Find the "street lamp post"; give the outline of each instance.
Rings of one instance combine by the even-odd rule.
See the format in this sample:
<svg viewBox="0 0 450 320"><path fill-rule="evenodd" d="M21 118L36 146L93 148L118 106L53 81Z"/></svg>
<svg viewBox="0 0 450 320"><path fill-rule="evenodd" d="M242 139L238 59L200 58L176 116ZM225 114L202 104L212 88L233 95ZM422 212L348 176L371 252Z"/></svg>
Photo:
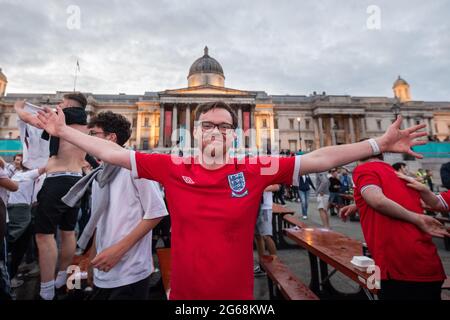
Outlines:
<svg viewBox="0 0 450 320"><path fill-rule="evenodd" d="M299 117L297 117L298 124L299 140L299 148L301 151L302 147L301 140L302 142L301 133L301 118Z"/></svg>

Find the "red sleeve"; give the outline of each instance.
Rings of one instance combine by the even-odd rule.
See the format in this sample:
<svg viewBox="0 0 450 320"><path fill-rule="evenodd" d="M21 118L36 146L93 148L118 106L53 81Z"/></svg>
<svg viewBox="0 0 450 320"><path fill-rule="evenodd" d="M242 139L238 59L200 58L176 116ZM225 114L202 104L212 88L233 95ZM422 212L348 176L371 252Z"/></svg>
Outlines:
<svg viewBox="0 0 450 320"><path fill-rule="evenodd" d="M264 185L267 186L274 184L298 185L298 180L300 169L300 160L301 156L297 156L293 157L258 157L257 159L259 164L257 167L259 171L257 174L264 180Z"/></svg>
<svg viewBox="0 0 450 320"><path fill-rule="evenodd" d="M376 173L376 171L366 166L362 167L358 167L355 169L353 174L353 178L356 188L360 193L362 188L369 185L375 185L380 187L381 189L382 185L382 184L380 176Z"/></svg>
<svg viewBox="0 0 450 320"><path fill-rule="evenodd" d="M172 159L170 155L162 154L146 154L138 152L130 151L130 159L133 177L138 178L143 178L156 181L162 183L164 183L173 164Z"/></svg>
<svg viewBox="0 0 450 320"><path fill-rule="evenodd" d="M447 210L450 210L450 191L446 191L439 194L439 198L442 202L442 203Z"/></svg>

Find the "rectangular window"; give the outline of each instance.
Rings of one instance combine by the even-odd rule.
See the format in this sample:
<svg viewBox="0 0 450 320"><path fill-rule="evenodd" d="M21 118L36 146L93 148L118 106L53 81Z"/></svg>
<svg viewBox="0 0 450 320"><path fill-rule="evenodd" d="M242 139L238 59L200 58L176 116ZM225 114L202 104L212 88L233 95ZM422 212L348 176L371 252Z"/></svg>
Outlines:
<svg viewBox="0 0 450 320"><path fill-rule="evenodd" d="M137 127L137 118L133 118L132 123L132 127L135 128Z"/></svg>
<svg viewBox="0 0 450 320"><path fill-rule="evenodd" d="M294 129L294 119L289 119L289 127L291 130Z"/></svg>
<svg viewBox="0 0 450 320"><path fill-rule="evenodd" d="M4 119L3 127L4 125L4 127L8 127L9 126L9 122L10 118L9 116L5 116Z"/></svg>
<svg viewBox="0 0 450 320"><path fill-rule="evenodd" d="M262 122L262 126L263 128L267 128L267 119L263 119Z"/></svg>
<svg viewBox="0 0 450 320"><path fill-rule="evenodd" d="M278 119L274 119L274 129L278 129Z"/></svg>
<svg viewBox="0 0 450 320"><path fill-rule="evenodd" d="M142 150L148 150L149 148L149 139L147 138L143 138L142 141Z"/></svg>
<svg viewBox="0 0 450 320"><path fill-rule="evenodd" d="M149 127L149 118L147 117L145 118L144 119L144 127Z"/></svg>
<svg viewBox="0 0 450 320"><path fill-rule="evenodd" d="M310 130L310 121L311 120L307 119L305 121L305 128L306 130Z"/></svg>
<svg viewBox="0 0 450 320"><path fill-rule="evenodd" d="M380 132L382 129L381 120L376 120L377 122L377 127Z"/></svg>

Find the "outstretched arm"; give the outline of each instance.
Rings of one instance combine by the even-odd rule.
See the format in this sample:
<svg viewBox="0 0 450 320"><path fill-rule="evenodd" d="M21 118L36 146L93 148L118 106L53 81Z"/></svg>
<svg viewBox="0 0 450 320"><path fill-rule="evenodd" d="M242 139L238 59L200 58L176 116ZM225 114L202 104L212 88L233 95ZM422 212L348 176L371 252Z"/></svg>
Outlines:
<svg viewBox="0 0 450 320"><path fill-rule="evenodd" d="M302 156L300 171L302 175L314 172L321 172L371 156L373 153L372 147L368 141L364 141L356 143L321 148ZM412 146L427 144L425 141L414 140L420 137L426 136L427 132L417 132L426 126L425 124L417 125L404 130L400 130L402 119L400 115L395 122L391 125L383 136L375 139L381 153L386 152L405 153L422 159L421 155L411 150Z"/></svg>
<svg viewBox="0 0 450 320"><path fill-rule="evenodd" d="M362 187L361 194L367 204L378 212L391 218L405 221L415 225L421 230L433 236L442 237L450 235L439 221L429 216L422 214L418 214L408 210L385 196L382 191L382 189L377 186L372 185L365 187L367 188Z"/></svg>
<svg viewBox="0 0 450 320"><path fill-rule="evenodd" d="M57 113L46 107L43 111L39 111L38 116L33 117L38 120L37 127L40 127L46 130L50 135L59 137L87 152L89 154L108 163L122 167L131 170L130 155L130 151L123 148L116 143L88 135L66 125L64 113L60 107L57 107Z"/></svg>
<svg viewBox="0 0 450 320"><path fill-rule="evenodd" d="M418 191L422 199L425 203L427 205L433 210L442 211L446 210L444 203L426 186L420 182L413 178L402 174L397 172L397 176L407 182L407 186Z"/></svg>

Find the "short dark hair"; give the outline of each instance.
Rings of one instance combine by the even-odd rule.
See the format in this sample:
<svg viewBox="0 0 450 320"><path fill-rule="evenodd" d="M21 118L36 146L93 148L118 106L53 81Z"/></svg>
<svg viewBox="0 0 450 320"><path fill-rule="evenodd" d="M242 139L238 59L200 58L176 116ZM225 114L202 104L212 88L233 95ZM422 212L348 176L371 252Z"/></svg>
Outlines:
<svg viewBox="0 0 450 320"><path fill-rule="evenodd" d="M83 109L85 109L87 104L87 100L85 96L85 95L80 92L70 92L72 93L68 93L63 96L64 99L68 99L73 100L79 103Z"/></svg>
<svg viewBox="0 0 450 320"><path fill-rule="evenodd" d="M229 112L232 118L232 122L233 128L237 128L238 122L237 116L235 112L229 105L224 102L220 101L215 101L217 102L211 102L199 104L196 108L194 113L195 115L195 121L198 121L201 114L203 114L211 110L216 109L223 109Z"/></svg>
<svg viewBox="0 0 450 320"><path fill-rule="evenodd" d="M112 111L105 111L107 112L102 112L91 118L88 124L88 128L98 127L102 129L106 133L112 133L116 134L117 138L117 144L123 146L127 142L131 135L131 124L125 117L120 114L111 112Z"/></svg>
<svg viewBox="0 0 450 320"><path fill-rule="evenodd" d="M18 153L14 155L13 160L14 160L18 157L19 157L23 158L23 154L22 153Z"/></svg>
<svg viewBox="0 0 450 320"><path fill-rule="evenodd" d="M399 162L395 163L391 166L393 167L395 171L399 171L402 167L406 167L406 163L402 162Z"/></svg>

